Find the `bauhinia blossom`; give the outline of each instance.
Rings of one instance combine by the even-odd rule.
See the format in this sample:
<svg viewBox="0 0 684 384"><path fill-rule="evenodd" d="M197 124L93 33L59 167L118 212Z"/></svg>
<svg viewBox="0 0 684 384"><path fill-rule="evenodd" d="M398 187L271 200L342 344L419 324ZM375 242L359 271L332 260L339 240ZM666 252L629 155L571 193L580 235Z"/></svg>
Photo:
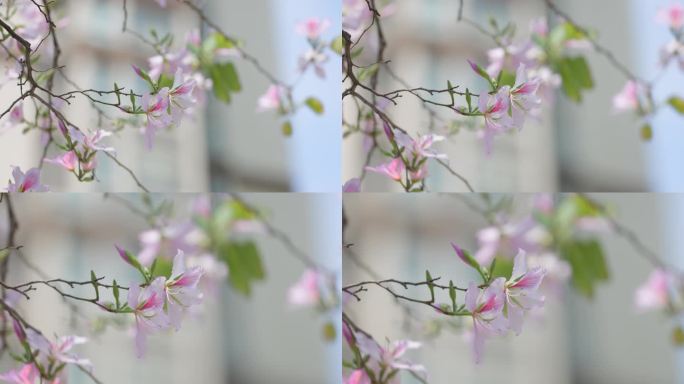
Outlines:
<svg viewBox="0 0 684 384"><path fill-rule="evenodd" d="M63 383L58 377L50 381L46 381L41 378L40 372L34 364L26 364L18 369L9 371L0 375L0 379L4 382L16 384L59 384Z"/></svg>
<svg viewBox="0 0 684 384"><path fill-rule="evenodd" d="M62 167L69 171L73 171L77 169L79 163L77 155L74 151L69 151L52 159L44 159L45 162L61 166Z"/></svg>
<svg viewBox="0 0 684 384"><path fill-rule="evenodd" d="M426 371L424 366L413 363L403 358L407 351L420 348L422 343L408 340L399 340L392 342L388 342L386 347L382 347L373 339L362 333L356 333L353 337L353 342L358 348L363 358L368 358L365 366L372 370L376 373L376 378L382 371L385 378L391 377L387 384L400 384L400 379L398 372L403 370L411 372L424 380L426 377ZM355 378L357 383L366 383L364 374L356 374Z"/></svg>
<svg viewBox="0 0 684 384"><path fill-rule="evenodd" d="M526 259L526 253L521 249L514 260L513 270L511 277L505 284L505 292L507 304L506 309L510 327L515 333L520 334L522 330L522 325L525 311L542 306L545 298L539 294L538 289L545 275L545 271L540 267L536 267L528 270Z"/></svg>
<svg viewBox="0 0 684 384"><path fill-rule="evenodd" d="M168 111L169 105L168 88L162 88L159 92L153 95L146 93L142 96L142 107L147 119L147 124L143 127L143 131L145 138L145 142L148 149L152 148L154 142L154 138L158 130L168 128L172 123L172 118Z"/></svg>
<svg viewBox="0 0 684 384"><path fill-rule="evenodd" d="M89 360L80 358L70 351L74 346L86 343L88 341L86 338L78 336L65 336L59 337L55 342L49 341L46 337L32 329L27 329L26 332L28 345L34 350L38 352L36 359L43 367L55 367L64 364L72 364L86 368L90 368L91 364Z"/></svg>
<svg viewBox="0 0 684 384"><path fill-rule="evenodd" d="M40 170L36 168L29 169L25 174L19 167L13 166L12 176L15 182L10 181L7 188L7 192L44 192L48 191L48 187L44 185L40 184Z"/></svg>
<svg viewBox="0 0 684 384"><path fill-rule="evenodd" d="M164 311L165 297L165 277L158 277L149 284L149 286L142 288L136 284L131 284L128 293L128 305L135 315L136 329L135 339L136 353L139 358L143 357L146 350L146 341L148 336L151 332L166 329L169 325L169 319L167 315Z"/></svg>
<svg viewBox="0 0 684 384"><path fill-rule="evenodd" d="M202 268L198 266L186 268L185 261L185 256L183 250L179 250L173 261L172 272L170 278L166 281L165 286L168 313L171 324L178 330L180 327L184 313L192 306L201 303L203 295L198 288L199 281L203 274Z"/></svg>
<svg viewBox="0 0 684 384"><path fill-rule="evenodd" d="M316 17L312 17L297 24L296 29L297 33L306 37L310 40L314 41L320 39L321 35L329 28L331 24L330 20L326 19L321 19Z"/></svg>
<svg viewBox="0 0 684 384"><path fill-rule="evenodd" d="M618 94L613 97L613 107L616 112L631 112L638 111L640 107L640 98L641 86L635 81L629 80Z"/></svg>
<svg viewBox="0 0 684 384"><path fill-rule="evenodd" d="M678 31L684 27L684 5L680 3L674 3L670 5L661 9L658 14L657 18L659 22L669 26L672 30Z"/></svg>
<svg viewBox="0 0 684 384"><path fill-rule="evenodd" d="M662 269L655 269L650 275L647 281L638 288L634 296L635 306L639 311L644 311L663 310L671 303L670 294L671 275Z"/></svg>
<svg viewBox="0 0 684 384"><path fill-rule="evenodd" d="M401 158L395 158L389 162L375 167L367 166L365 169L368 171L385 175L391 179L396 181L400 181L405 171L405 164Z"/></svg>
<svg viewBox="0 0 684 384"><path fill-rule="evenodd" d="M296 283L288 289L288 302L292 305L298 307L309 307L317 305L321 300L321 286L323 282L323 277L320 272L313 269L307 269Z"/></svg>
<svg viewBox="0 0 684 384"><path fill-rule="evenodd" d="M515 84L510 91L511 114L513 119L513 123L518 129L522 128L526 115L533 113L538 109L541 103L541 99L536 95L540 85L540 81L536 78L528 79L526 68L523 63L518 67Z"/></svg>
<svg viewBox="0 0 684 384"><path fill-rule="evenodd" d="M274 84L270 85L265 94L261 96L258 100L257 105L257 112L264 112L274 110L282 110L282 99L284 96L285 91L283 87L279 85Z"/></svg>
<svg viewBox="0 0 684 384"><path fill-rule="evenodd" d="M480 363L485 340L487 338L494 335L502 335L506 333L508 329L508 322L503 313L504 306L506 302L504 288L505 278L497 278L486 288L480 289L474 281L470 283L466 293L465 302L466 309L471 312L473 320L473 349L476 363Z"/></svg>
<svg viewBox="0 0 684 384"><path fill-rule="evenodd" d="M491 154L493 140L496 135L503 133L509 130L513 127L513 121L509 113L510 101L510 87L504 86L495 95L481 95L479 99L479 111L483 114L485 123L483 137L486 154Z"/></svg>
<svg viewBox="0 0 684 384"><path fill-rule="evenodd" d="M358 178L352 178L345 183L342 188L342 192L345 193L356 193L361 192L361 180Z"/></svg>

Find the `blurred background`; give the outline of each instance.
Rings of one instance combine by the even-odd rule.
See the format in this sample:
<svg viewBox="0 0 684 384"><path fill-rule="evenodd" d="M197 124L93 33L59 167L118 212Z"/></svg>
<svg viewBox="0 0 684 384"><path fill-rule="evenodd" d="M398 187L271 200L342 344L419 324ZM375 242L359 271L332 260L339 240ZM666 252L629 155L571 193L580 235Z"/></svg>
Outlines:
<svg viewBox="0 0 684 384"><path fill-rule="evenodd" d="M293 121L294 135L286 139L281 132L281 121L272 113L255 113L257 101L270 84L250 64L240 60L235 61L243 87L229 106L210 97L207 106L195 119L186 119L180 128L160 134L151 153L144 148L141 133L130 129L106 141L117 148L119 159L136 173L146 186L153 191L201 192L234 190L257 191L339 191L340 149L340 61L339 56L332 54L325 66L328 78L322 80L309 73L298 85L295 98L302 99L312 94L322 101L326 110L324 116L316 116L308 110L301 110ZM147 59L155 53L130 33L122 34L123 11L121 0L58 2L59 13L69 21L59 33L66 73L83 88L110 89L113 83L140 88L144 83L133 74L131 63L147 68ZM323 35L327 39L335 38L340 24L340 0L278 0L230 1L211 0L203 2L208 15L225 30L243 41L248 52L257 57L265 68L290 84L297 76L298 57L307 47L306 39L294 32L297 23L313 16L330 19L332 27ZM177 1L168 1L168 8L161 8L155 0L127 0L129 28L146 36L153 27L161 34L174 32L176 49L184 43L186 34L200 25L198 17ZM70 174L52 165L45 165L44 180L57 191L105 191L138 192L137 187L123 169L102 155L98 172L99 183L80 183ZM0 175L10 174L10 164L26 169L37 166L43 149L36 134L25 136L18 130L6 130L0 138ZM87 127L95 122L96 114L87 102L79 99L67 111L80 126ZM1 90L0 101L9 102L19 92L14 84L7 84ZM57 82L56 89L67 86L62 82Z"/></svg>
<svg viewBox="0 0 684 384"><path fill-rule="evenodd" d="M623 238L607 234L600 236L608 262L611 280L599 286L592 301L572 291L566 292L563 300L547 296L544 318L528 318L522 334L486 342L483 363L474 365L471 347L458 332L444 332L435 339L426 341L422 348L410 354L410 361L426 365L431 383L545 383L574 384L612 383L628 384L647 383L684 383L684 353L671 344L672 321L658 313L636 314L633 293L647 278L652 268ZM408 281L422 281L426 268L436 277L457 282L478 278L455 255L450 245L451 240L470 250L477 249L475 233L488 224L481 216L463 203L463 198L477 199L476 195L412 195L346 194L344 200L348 222L344 243L354 243L352 248L359 259L382 277ZM636 232L645 244L673 264L684 266L681 227L684 210L684 195L624 194L596 194L591 196L614 211L619 221ZM402 339L427 340L419 329L405 330L404 312L385 291L370 287L359 302L352 298L344 308L357 324L373 334L377 341ZM348 256L343 255L343 286L370 279ZM521 213L528 212L532 195L514 195L514 201ZM412 312L423 318L432 318L434 311L420 305ZM402 382L414 383L407 374Z"/></svg>
<svg viewBox="0 0 684 384"><path fill-rule="evenodd" d="M104 382L161 383L255 384L273 382L305 384L338 383L341 376L339 340L327 343L321 335L325 321L333 321L339 331L339 313L324 317L311 310L291 308L287 302L287 289L298 280L305 268L274 238L264 234L254 236L261 252L266 272L266 280L255 284L251 297L246 298L223 284L215 297L207 296L202 315L186 318L180 331L150 336L146 357L140 361L135 357L133 336L125 330L110 328L102 335L89 335L87 321L78 316L74 319L59 295L44 287L32 293L31 301L20 303L19 311L47 334L75 334L89 336L92 341L75 349L79 355L92 359L95 374ZM123 283L139 277L117 255L112 245L116 243L130 250L139 250L138 233L148 228L145 221L114 199L125 199L139 204L140 195L117 195L106 198L97 194L31 194L12 196L20 226L17 241L29 263L49 276L77 280L89 280L90 270ZM327 195L300 195L261 194L242 196L245 200L268 214L273 225L281 229L303 250L329 269L339 272L341 220L337 199ZM10 260L9 284L17 284L39 278L35 271L13 256ZM197 195L152 195L155 202L163 199L172 202L181 218ZM91 383L89 379L73 368L68 379L70 384ZM102 316L102 312L87 304L77 306L87 318ZM6 235L6 205L4 201L0 206L3 242ZM5 357L1 364L3 370L17 365ZM80 325L75 329L71 328L74 320Z"/></svg>
<svg viewBox="0 0 684 384"><path fill-rule="evenodd" d="M478 191L504 192L565 191L682 191L684 183L679 167L683 160L684 121L671 110L663 109L653 121L654 139L649 143L642 142L639 133L641 123L628 114L616 115L612 112L612 97L624 87L626 79L602 57L589 51L587 55L596 85L578 106L557 92L555 99L544 101L551 106L538 122L528 121L520 133L496 138L492 156L486 157L481 141L472 133L465 131L440 146L449 156L452 167L467 178ZM466 59L487 63L486 50L494 47L491 39L465 23L457 24L458 0L396 0L396 12L385 20L384 26L388 42L387 57L391 59L394 70L411 85L443 89L447 79L475 90L483 85L467 64ZM668 28L655 22L658 9L672 2L668 0L556 0L557 5L582 25L596 31L600 42L611 49L617 58L644 79L652 79L658 71L659 48L671 39ZM519 40L528 32L530 21L545 16L544 2L536 0L465 0L465 16L486 26L490 17L496 18L500 26L513 21L517 26ZM399 107L388 107L389 114L413 133L426 133L428 116L416 100L404 96ZM344 144L343 180L358 176L365 158L360 141L354 140ZM464 185L437 164L431 164L429 188L434 191L465 191ZM655 91L656 98L662 100L682 88L684 75L674 66L665 74ZM373 191L396 190L397 186L377 175L370 175L364 190ZM384 79L385 88L394 90L394 83Z"/></svg>

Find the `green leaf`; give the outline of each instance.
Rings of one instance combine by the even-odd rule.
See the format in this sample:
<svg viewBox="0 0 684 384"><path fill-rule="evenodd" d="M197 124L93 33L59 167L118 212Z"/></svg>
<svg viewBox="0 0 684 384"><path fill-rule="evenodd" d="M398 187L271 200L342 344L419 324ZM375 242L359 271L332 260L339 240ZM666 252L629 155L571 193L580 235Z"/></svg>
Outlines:
<svg viewBox="0 0 684 384"><path fill-rule="evenodd" d="M283 135L288 137L292 135L293 131L293 127L290 121L285 121L282 125L282 127L281 127Z"/></svg>
<svg viewBox="0 0 684 384"><path fill-rule="evenodd" d="M378 71L379 67L380 66L376 63L374 64L360 69L356 75L357 81L362 82L371 77Z"/></svg>
<svg viewBox="0 0 684 384"><path fill-rule="evenodd" d="M650 124L647 124L643 125L640 131L640 135L643 141L651 141L653 137L653 130L651 125Z"/></svg>
<svg viewBox="0 0 684 384"><path fill-rule="evenodd" d="M505 70L501 70L498 81L498 86L500 87L508 85L509 86L513 87L515 84L516 78L516 74Z"/></svg>
<svg viewBox="0 0 684 384"><path fill-rule="evenodd" d="M591 73L591 71L584 57L579 57L567 57L560 60L556 64L556 68L562 79L563 90L570 99L576 102L582 102L582 91L594 88L594 82Z"/></svg>
<svg viewBox="0 0 684 384"><path fill-rule="evenodd" d="M330 44L330 49L341 56L343 53L343 40L342 36L339 36L332 40Z"/></svg>
<svg viewBox="0 0 684 384"><path fill-rule="evenodd" d="M154 267L151 272L153 278L162 276L168 278L169 278L172 272L172 261L164 258L156 258L154 263Z"/></svg>
<svg viewBox="0 0 684 384"><path fill-rule="evenodd" d="M324 113L324 107L322 103L319 99L312 97L310 97L305 100L305 104L315 113L320 115Z"/></svg>
<svg viewBox="0 0 684 384"><path fill-rule="evenodd" d="M117 280L113 280L113 287L112 289L115 302L117 310L118 309L120 308L119 290L119 287L116 281Z"/></svg>
<svg viewBox="0 0 684 384"><path fill-rule="evenodd" d="M452 311L455 312L456 312L457 308L456 303L456 290L455 288L452 280L450 280L449 285L449 294L452 304Z"/></svg>
<svg viewBox="0 0 684 384"><path fill-rule="evenodd" d="M260 254L254 242L232 242L224 243L219 250L219 256L227 264L230 271L229 280L234 289L246 296L251 295L252 283L265 279L265 272L262 263Z"/></svg>
<svg viewBox="0 0 684 384"><path fill-rule="evenodd" d="M428 270L427 271L426 269L425 274L427 285L429 289L431 297L431 300L435 301L434 300L435 295L434 294L434 288L433 279Z"/></svg>
<svg viewBox="0 0 684 384"><path fill-rule="evenodd" d="M679 113L684 115L684 99L676 96L675 96L668 98L668 104L673 107L675 111Z"/></svg>
<svg viewBox="0 0 684 384"><path fill-rule="evenodd" d="M568 261L572 268L572 282L575 289L581 294L589 298L593 297L597 284L608 280L609 276L608 268L602 248L599 242L594 240L568 242L561 247L561 255Z"/></svg>
<svg viewBox="0 0 684 384"><path fill-rule="evenodd" d="M334 341L336 338L336 330L335 326L332 322L328 322L324 324L322 332L324 340L327 341Z"/></svg>
<svg viewBox="0 0 684 384"><path fill-rule="evenodd" d="M493 279L494 278L501 277L510 278L512 274L513 266L513 261L508 258L503 258L499 257L494 259L493 265L490 272Z"/></svg>
<svg viewBox="0 0 684 384"><path fill-rule="evenodd" d="M237 72L234 65L231 63L224 63L222 64L213 64L210 68L210 74L213 84L214 94L216 98L226 103L230 103L232 93L241 91L241 86Z"/></svg>

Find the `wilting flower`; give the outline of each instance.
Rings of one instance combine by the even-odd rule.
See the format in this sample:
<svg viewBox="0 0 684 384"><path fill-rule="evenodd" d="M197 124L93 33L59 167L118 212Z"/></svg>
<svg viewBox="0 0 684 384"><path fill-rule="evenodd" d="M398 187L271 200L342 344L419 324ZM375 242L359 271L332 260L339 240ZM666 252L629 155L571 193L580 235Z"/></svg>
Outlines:
<svg viewBox="0 0 684 384"><path fill-rule="evenodd" d="M313 306L319 303L321 299L321 287L323 276L318 271L311 269L307 269L296 283L288 289L288 301L291 305L299 307Z"/></svg>
<svg viewBox="0 0 684 384"><path fill-rule="evenodd" d="M613 107L616 112L636 111L640 108L640 104L639 97L641 90L641 86L636 82L630 79L626 84L622 90L618 94L614 96L613 101Z"/></svg>
<svg viewBox="0 0 684 384"><path fill-rule="evenodd" d="M156 135L157 130L166 128L170 126L172 122L172 118L168 111L169 105L168 88L162 88L157 94L153 95L146 93L142 96L142 106L147 118L147 123L143 130L144 132L146 145L148 149L152 148L155 135Z"/></svg>
<svg viewBox="0 0 684 384"><path fill-rule="evenodd" d="M487 154L491 153L494 136L502 133L510 129L513 125L512 119L509 113L510 87L504 86L495 95L481 95L479 98L479 110L484 116L485 124L484 135L483 137L485 146L485 150Z"/></svg>
<svg viewBox="0 0 684 384"><path fill-rule="evenodd" d="M494 280L489 286L482 290L477 285L475 282L471 282L466 293L465 302L467 310L471 312L473 320L473 349L476 363L480 363L485 339L493 335L500 335L506 333L508 329L508 322L503 315L505 301L504 284L506 279L502 277Z"/></svg>
<svg viewBox="0 0 684 384"><path fill-rule="evenodd" d="M282 86L273 84L274 85L270 85L265 94L258 99L258 103L257 112L263 112L273 110L280 110L282 106L282 99L285 91Z"/></svg>
<svg viewBox="0 0 684 384"><path fill-rule="evenodd" d="M364 169L376 173L382 174L396 181L400 181L405 171L405 165L401 158L396 158L388 163L382 164L378 166L374 167L369 166Z"/></svg>
<svg viewBox="0 0 684 384"><path fill-rule="evenodd" d="M526 253L520 249L518 254L515 258L511 277L505 284L505 291L507 303L507 316L511 329L518 334L522 331L522 327L524 312L543 305L544 297L538 293L538 289L545 275L545 271L540 267L536 267L528 270L526 259Z"/></svg>
<svg viewBox="0 0 684 384"><path fill-rule="evenodd" d="M166 282L165 289L166 289L167 309L171 324L178 330L180 327L183 315L187 309L202 302L202 293L197 287L203 274L201 267L197 266L186 269L184 252L180 249L174 259L171 276Z"/></svg>
<svg viewBox="0 0 684 384"><path fill-rule="evenodd" d="M131 284L128 293L128 305L134 312L136 324L136 334L135 338L136 352L137 356L140 358L145 354L147 337L152 331L166 329L169 325L169 319L164 311L165 297L164 291L165 287L165 277L157 277L149 286L142 288L135 284Z"/></svg>
<svg viewBox="0 0 684 384"><path fill-rule="evenodd" d="M678 30L684 27L684 5L678 3L674 3L670 5L661 9L659 12L657 17L658 21L669 26L672 30Z"/></svg>
<svg viewBox="0 0 684 384"><path fill-rule="evenodd" d="M26 332L28 345L34 350L38 350L37 361L43 366L57 366L63 364L74 364L86 368L92 366L89 360L80 358L74 354L70 352L73 347L77 345L86 343L88 339L78 336L66 336L60 337L54 342L49 341L46 337L32 329L27 329Z"/></svg>
<svg viewBox="0 0 684 384"><path fill-rule="evenodd" d="M9 182L7 189L8 192L44 192L48 191L48 187L44 185L40 184L40 170L36 168L29 169L26 173L22 172L20 168L13 166L12 176L15 182Z"/></svg>
<svg viewBox="0 0 684 384"><path fill-rule="evenodd" d="M44 159L45 162L61 166L69 171L74 171L78 166L78 159L76 153L73 151L69 151L55 158L51 159Z"/></svg>
<svg viewBox="0 0 684 384"><path fill-rule="evenodd" d="M318 40L323 33L329 28L331 24L330 20L326 19L322 19L315 17L313 17L299 23L296 27L297 33L304 36L313 41Z"/></svg>
<svg viewBox="0 0 684 384"><path fill-rule="evenodd" d="M638 288L635 294L635 305L638 310L643 311L661 310L666 308L670 302L670 292L671 276L665 271L661 269L655 269L650 275L647 281Z"/></svg>
<svg viewBox="0 0 684 384"><path fill-rule="evenodd" d="M342 192L345 193L349 193L360 192L361 190L361 180L358 178L352 178L345 183L342 188Z"/></svg>

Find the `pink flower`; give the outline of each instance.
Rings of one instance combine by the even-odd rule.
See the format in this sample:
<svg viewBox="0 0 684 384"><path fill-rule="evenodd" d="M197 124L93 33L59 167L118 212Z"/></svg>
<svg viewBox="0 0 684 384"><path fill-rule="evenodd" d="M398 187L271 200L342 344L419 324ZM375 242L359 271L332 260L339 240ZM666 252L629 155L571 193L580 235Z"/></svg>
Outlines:
<svg viewBox="0 0 684 384"><path fill-rule="evenodd" d="M444 154L441 154L432 149L434 143L445 140L444 136L433 134L422 135L415 139L412 138L408 135L398 130L395 135L395 140L399 147L407 150L404 152L410 154L409 160L413 161L414 160L419 161L423 158L432 158L445 159L448 157Z"/></svg>
<svg viewBox="0 0 684 384"><path fill-rule="evenodd" d="M372 384L370 378L367 374L363 369L357 369L352 372L348 377L343 379L343 384Z"/></svg>
<svg viewBox="0 0 684 384"><path fill-rule="evenodd" d="M684 5L678 3L674 3L660 10L657 17L658 21L669 26L672 30L678 30L684 27Z"/></svg>
<svg viewBox="0 0 684 384"><path fill-rule="evenodd" d="M20 369L16 370L12 370L6 373L0 374L0 380L10 383L19 384L36 384L36 380L40 380L40 373L38 369L32 364L24 364Z"/></svg>
<svg viewBox="0 0 684 384"><path fill-rule="evenodd" d="M203 294L197 287L203 274L202 267L196 266L187 269L185 263L185 258L183 250L178 250L177 254L174 258L171 276L166 282L165 289L166 289L167 309L171 324L179 331L183 314L192 306L201 303Z"/></svg>
<svg viewBox="0 0 684 384"><path fill-rule="evenodd" d="M53 366L63 364L72 364L87 368L93 364L87 359L83 359L70 352L74 346L86 343L88 341L86 338L78 336L63 336L58 338L55 342L51 342L41 334L29 328L26 331L28 345L34 350L38 352L37 360L41 366Z"/></svg>
<svg viewBox="0 0 684 384"><path fill-rule="evenodd" d="M616 112L637 111L640 107L639 95L641 91L641 86L637 82L630 80L626 84L622 90L618 94L614 96L613 101L613 107Z"/></svg>
<svg viewBox="0 0 684 384"><path fill-rule="evenodd" d="M342 192L345 193L356 193L361 192L361 180L358 178L352 178L345 183L342 188Z"/></svg>
<svg viewBox="0 0 684 384"><path fill-rule="evenodd" d="M366 366L378 373L383 371L390 376L394 373L394 378L388 383L395 384L399 384L398 372L402 370L408 371L413 373L425 380L426 373L424 366L416 364L402 358L408 350L421 348L421 343L408 340L399 340L392 342L387 341L387 347L382 347L374 340L368 336L362 333L354 333L355 344L358 348L363 358L369 357ZM363 379L363 375L360 375L359 379Z"/></svg>
<svg viewBox="0 0 684 384"><path fill-rule="evenodd" d="M479 98L479 111L483 113L485 122L484 137L484 141L486 153L490 155L492 148L493 137L510 129L514 125L509 114L510 87L504 86L494 95L481 95Z"/></svg>
<svg viewBox="0 0 684 384"><path fill-rule="evenodd" d="M281 101L285 91L282 86L276 85L270 85L265 94L261 96L258 100L257 112L263 112L273 110L280 110L282 107Z"/></svg>
<svg viewBox="0 0 684 384"><path fill-rule="evenodd" d="M53 159L44 159L45 162L61 166L69 171L74 171L78 166L78 159L76 153L73 151L69 151Z"/></svg>
<svg viewBox="0 0 684 384"><path fill-rule="evenodd" d="M146 343L147 337L152 331L166 329L169 325L169 319L164 311L165 297L165 277L158 277L148 286L144 288L140 288L137 284L131 284L128 294L128 305L134 312L136 324L136 353L139 358L143 357L146 349Z"/></svg>
<svg viewBox="0 0 684 384"><path fill-rule="evenodd" d="M670 298L669 287L671 283L671 275L661 269L655 269L650 275L647 281L638 288L635 294L635 305L638 310L643 312L648 311L665 309L670 304Z"/></svg>
<svg viewBox="0 0 684 384"><path fill-rule="evenodd" d="M542 247L549 239L549 233L530 218L525 219L517 222L509 221L481 229L477 234L477 239L480 247L475 254L476 259L480 265L489 265L497 255L511 259L520 248L527 251L532 251Z"/></svg>
<svg viewBox="0 0 684 384"><path fill-rule="evenodd" d="M331 24L330 20L326 19L322 19L315 17L313 17L299 23L296 27L297 33L308 38L310 40L314 41L318 40L323 33L329 28Z"/></svg>
<svg viewBox="0 0 684 384"><path fill-rule="evenodd" d="M7 189L8 192L44 192L48 191L48 187L44 185L40 184L40 170L37 168L30 169L24 174L19 167L13 167L12 175L14 182L9 182Z"/></svg>
<svg viewBox="0 0 684 384"><path fill-rule="evenodd" d="M197 103L197 99L194 96L194 90L197 84L195 80L191 78L188 80L181 82L183 75L179 69L174 78L174 85L169 93L169 100L170 112L172 117L171 124L175 126L179 124L183 116Z"/></svg>
<svg viewBox="0 0 684 384"><path fill-rule="evenodd" d="M153 95L146 93L142 96L142 106L147 118L147 123L144 129L145 140L147 148L152 149L154 138L156 134L157 130L168 128L172 122L172 118L168 111L169 105L168 88L162 88L157 94Z"/></svg>
<svg viewBox="0 0 684 384"><path fill-rule="evenodd" d="M79 149L83 152L94 152L101 151L115 154L115 149L112 147L106 147L99 144L102 140L112 135L111 132L104 130L98 130L88 135L76 129L70 127L69 134L74 141L79 144Z"/></svg>
<svg viewBox="0 0 684 384"><path fill-rule="evenodd" d="M371 167L369 166L364 169L372 172L382 174L396 181L400 181L405 171L405 166L401 158L396 158L388 163L382 164L376 167Z"/></svg>
<svg viewBox="0 0 684 384"><path fill-rule="evenodd" d="M528 80L525 64L520 64L517 70L515 84L510 92L510 99L512 111L513 124L521 129L526 115L531 113L539 107L541 103L541 99L537 96L537 92L540 86L540 80L535 78Z"/></svg>
<svg viewBox="0 0 684 384"><path fill-rule="evenodd" d="M511 329L517 334L521 334L524 312L543 305L544 299L537 291L545 275L545 271L540 267L533 268L528 270L526 259L526 253L520 249L514 260L514 264L511 278L505 283L505 289L507 304L507 317L509 321Z"/></svg>
<svg viewBox="0 0 684 384"><path fill-rule="evenodd" d="M325 78L325 70L323 65L327 62L329 58L327 54L319 49L309 49L304 53L300 56L299 63L299 69L302 73L306 71L310 66L314 68L314 71L319 78Z"/></svg>
<svg viewBox="0 0 684 384"><path fill-rule="evenodd" d="M672 60L676 60L678 63L680 68L684 71L684 43L674 39L667 43L661 50L661 65L664 67L668 65Z"/></svg>
<svg viewBox="0 0 684 384"><path fill-rule="evenodd" d="M9 116L9 122L13 124L18 124L22 123L24 119L23 104L24 103L18 102L11 110Z"/></svg>
<svg viewBox="0 0 684 384"><path fill-rule="evenodd" d="M471 312L474 326L473 331L473 349L476 363L480 363L485 339L493 335L501 335L507 332L508 328L508 323L502 312L504 308L505 300L504 285L506 279L501 277L494 280L489 286L482 290L478 287L476 283L471 282L466 293L465 302L466 308Z"/></svg>
<svg viewBox="0 0 684 384"><path fill-rule="evenodd" d="M167 4L167 0L155 0L162 8L166 8Z"/></svg>
<svg viewBox="0 0 684 384"><path fill-rule="evenodd" d="M298 307L305 307L317 305L321 299L321 294L320 290L322 281L322 276L318 271L311 269L307 269L298 281L288 289L288 302L292 305Z"/></svg>

